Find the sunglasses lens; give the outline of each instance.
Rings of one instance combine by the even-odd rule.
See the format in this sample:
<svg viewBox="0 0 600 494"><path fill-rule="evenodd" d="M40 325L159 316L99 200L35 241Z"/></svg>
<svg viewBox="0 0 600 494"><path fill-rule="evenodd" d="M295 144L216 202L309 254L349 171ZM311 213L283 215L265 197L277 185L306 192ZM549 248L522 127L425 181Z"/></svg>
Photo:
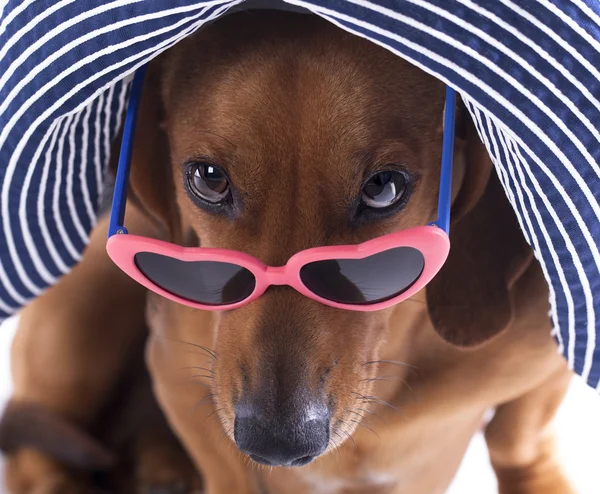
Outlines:
<svg viewBox="0 0 600 494"><path fill-rule="evenodd" d="M367 305L386 301L399 295L411 287L420 277L424 267L424 257L420 251L411 247L398 247L361 259L337 259L318 261L307 264L301 268L300 276L305 286L315 294L325 299L344 304Z"/></svg>
<svg viewBox="0 0 600 494"><path fill-rule="evenodd" d="M248 270L238 265L221 262L205 261L185 262L166 256L149 252L140 252L135 255L135 262L138 268L148 279L167 292L190 301L207 305L227 305L239 302L250 296L254 290L256 282L254 275Z"/></svg>

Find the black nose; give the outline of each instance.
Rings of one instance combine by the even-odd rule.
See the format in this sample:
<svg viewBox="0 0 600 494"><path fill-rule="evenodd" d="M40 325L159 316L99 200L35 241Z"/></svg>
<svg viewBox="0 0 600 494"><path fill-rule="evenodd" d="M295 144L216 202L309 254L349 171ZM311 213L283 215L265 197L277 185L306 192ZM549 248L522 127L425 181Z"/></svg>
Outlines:
<svg viewBox="0 0 600 494"><path fill-rule="evenodd" d="M276 412L272 413L267 412L260 407L241 402L236 408L236 415L234 427L234 437L239 449L258 463L273 466L302 466L307 464L326 450L329 442L329 431L330 417L328 408L324 405L310 404L291 414L285 415Z"/></svg>

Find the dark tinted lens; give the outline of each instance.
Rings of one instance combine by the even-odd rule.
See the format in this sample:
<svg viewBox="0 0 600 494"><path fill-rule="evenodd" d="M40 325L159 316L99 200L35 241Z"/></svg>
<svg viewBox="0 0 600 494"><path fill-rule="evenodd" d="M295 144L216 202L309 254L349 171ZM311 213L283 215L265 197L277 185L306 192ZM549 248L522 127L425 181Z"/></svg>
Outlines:
<svg viewBox="0 0 600 494"><path fill-rule="evenodd" d="M253 274L245 268L234 264L208 261L186 262L158 254L147 252L140 252L135 255L135 261L138 268L145 276L161 288L170 293L191 301L208 305L225 305L238 302L250 296L255 287L255 279Z"/></svg>
<svg viewBox="0 0 600 494"><path fill-rule="evenodd" d="M398 247L361 259L346 259L318 261L303 266L300 273L303 283L314 293L326 299L340 303L353 304L372 304L385 301L398 295L410 288L420 276L424 267L424 258L419 250L409 247Z"/></svg>

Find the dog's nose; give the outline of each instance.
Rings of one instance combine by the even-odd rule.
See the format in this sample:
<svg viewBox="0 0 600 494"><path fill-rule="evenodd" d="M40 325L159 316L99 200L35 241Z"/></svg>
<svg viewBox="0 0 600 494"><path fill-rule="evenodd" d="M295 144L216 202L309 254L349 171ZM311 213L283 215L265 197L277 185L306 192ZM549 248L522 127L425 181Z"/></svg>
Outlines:
<svg viewBox="0 0 600 494"><path fill-rule="evenodd" d="M247 403L240 403L236 408L236 414L234 426L234 437L238 448L256 462L270 466L302 466L307 464L327 450L329 439L330 416L328 408L323 404L310 404L299 411L286 416L279 413L275 414L277 418L273 418L258 406L251 405Z"/></svg>

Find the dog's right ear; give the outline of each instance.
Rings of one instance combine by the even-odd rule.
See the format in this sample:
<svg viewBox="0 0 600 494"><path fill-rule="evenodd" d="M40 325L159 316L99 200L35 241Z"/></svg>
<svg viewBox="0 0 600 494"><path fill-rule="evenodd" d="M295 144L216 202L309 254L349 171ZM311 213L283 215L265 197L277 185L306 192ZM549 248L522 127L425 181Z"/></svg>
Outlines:
<svg viewBox="0 0 600 494"><path fill-rule="evenodd" d="M134 203L159 229L165 240L174 240L179 237L179 213L175 198L175 187L171 171L168 140L163 128L164 111L161 94L161 74L160 61L153 61L146 71L136 125L128 192L128 202ZM115 144L110 167L112 172L116 174L120 141L120 137Z"/></svg>

